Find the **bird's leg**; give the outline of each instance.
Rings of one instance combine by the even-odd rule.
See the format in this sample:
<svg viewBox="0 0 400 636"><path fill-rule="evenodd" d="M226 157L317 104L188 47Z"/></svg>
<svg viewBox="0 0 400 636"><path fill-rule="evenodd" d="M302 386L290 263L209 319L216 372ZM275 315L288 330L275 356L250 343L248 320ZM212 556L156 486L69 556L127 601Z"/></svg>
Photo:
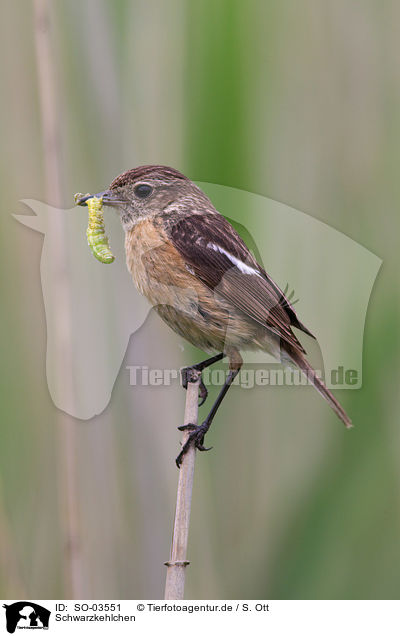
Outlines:
<svg viewBox="0 0 400 636"><path fill-rule="evenodd" d="M199 363L181 369L182 386L187 389L188 382L192 371L198 371L202 372L206 368L219 361L225 357L225 353L220 353ZM200 400L199 405L200 407L204 403L208 395L208 391L201 378L200 377L199 392L199 396Z"/></svg>
<svg viewBox="0 0 400 636"><path fill-rule="evenodd" d="M191 431L189 436L181 451L176 459L176 463L179 469L184 456L191 444L194 444L197 449L201 451L206 451L211 449L204 447L204 436L208 431L219 407L238 373L239 373L242 363L241 359L233 368L231 368L223 386L216 400L207 417L201 425L197 426L190 424L178 427L179 430L189 430Z"/></svg>

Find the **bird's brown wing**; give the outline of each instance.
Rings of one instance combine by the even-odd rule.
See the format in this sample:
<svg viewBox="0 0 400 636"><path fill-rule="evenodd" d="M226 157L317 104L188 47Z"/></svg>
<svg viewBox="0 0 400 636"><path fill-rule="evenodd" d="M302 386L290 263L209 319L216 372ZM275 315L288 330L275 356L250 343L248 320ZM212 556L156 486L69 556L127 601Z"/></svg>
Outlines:
<svg viewBox="0 0 400 636"><path fill-rule="evenodd" d="M290 303L283 293L258 264L240 237L223 216L218 213L202 214L193 213L186 215L180 214L165 220L165 230L177 251L181 254L188 266L206 285L234 306L281 338L299 351L304 352L303 347L291 330L291 326L295 326L312 335L299 321Z"/></svg>

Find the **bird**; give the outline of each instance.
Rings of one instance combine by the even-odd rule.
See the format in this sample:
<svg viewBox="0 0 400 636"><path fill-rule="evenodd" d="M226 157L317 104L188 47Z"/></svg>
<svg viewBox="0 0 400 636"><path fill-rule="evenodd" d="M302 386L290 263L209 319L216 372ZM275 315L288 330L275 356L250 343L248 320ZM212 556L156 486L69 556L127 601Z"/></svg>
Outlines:
<svg viewBox="0 0 400 636"><path fill-rule="evenodd" d="M212 357L182 369L182 384L186 389L194 374L200 375L199 396L201 405L207 397L207 390L201 378L201 371L225 357L229 360L229 372L213 406L204 421L198 426L187 425L178 429L189 429L188 438L175 462L179 468L187 451L192 444L200 451L211 450L204 446L204 440L219 407L243 364L242 352L248 350L263 350L284 363L299 368L328 403L347 428L351 428L351 420L343 408L307 360L305 350L292 329L296 328L314 339L314 335L299 319L289 299L258 262L242 238L201 189L190 179L174 168L160 165L144 165L126 171L116 177L107 189L93 196L101 198L104 205L113 207L119 214L125 235L126 264L137 289L148 299L162 319L177 333L193 345ZM76 202L84 206L92 195L84 195Z"/></svg>

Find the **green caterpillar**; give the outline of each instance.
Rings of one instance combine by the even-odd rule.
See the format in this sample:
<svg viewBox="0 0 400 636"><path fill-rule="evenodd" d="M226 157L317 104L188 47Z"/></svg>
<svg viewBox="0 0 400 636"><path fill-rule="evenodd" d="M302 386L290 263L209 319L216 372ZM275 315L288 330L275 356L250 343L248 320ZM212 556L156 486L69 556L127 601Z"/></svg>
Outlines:
<svg viewBox="0 0 400 636"><path fill-rule="evenodd" d="M86 233L89 247L96 259L105 264L109 264L113 262L115 258L111 251L108 238L105 231L102 203L102 198L98 198L95 196L90 197L86 202L88 209L88 225ZM74 197L76 201L83 196L79 194Z"/></svg>

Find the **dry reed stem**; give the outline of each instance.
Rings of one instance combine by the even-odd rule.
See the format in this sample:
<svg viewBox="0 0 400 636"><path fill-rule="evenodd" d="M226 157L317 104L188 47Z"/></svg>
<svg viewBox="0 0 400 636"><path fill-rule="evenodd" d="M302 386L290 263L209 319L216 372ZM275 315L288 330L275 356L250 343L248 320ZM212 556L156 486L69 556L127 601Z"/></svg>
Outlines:
<svg viewBox="0 0 400 636"><path fill-rule="evenodd" d="M189 563L187 559L187 551L194 473L196 450L193 444L188 450L183 459L179 472L175 518L171 549L170 561L166 562L167 572L164 598L168 600L182 600L184 596L184 591L186 567ZM197 425L198 419L198 395L200 379L200 372L193 371L192 376L188 383L186 398L184 425L190 424ZM184 431L182 442L183 447L190 433L189 431Z"/></svg>
<svg viewBox="0 0 400 636"><path fill-rule="evenodd" d="M62 200L62 172L60 156L58 109L55 81L54 54L51 39L51 21L49 0L33 0L34 29L37 67L38 92L41 112L45 185L45 196L50 204L61 208ZM83 598L88 597L83 588L81 552L78 517L78 492L76 472L76 421L59 411L56 416L59 433L58 448L60 463L60 476L59 493L60 503L63 507L64 537L64 571L66 578L66 598ZM71 320L70 321L71 303L69 282L65 273L67 258L64 223L59 215L49 216L49 230L52 237L49 252L50 265L57 276L57 302L53 303L52 310L55 314L57 353L57 381L63 383L63 390L73 396L74 392L71 357L72 347Z"/></svg>

